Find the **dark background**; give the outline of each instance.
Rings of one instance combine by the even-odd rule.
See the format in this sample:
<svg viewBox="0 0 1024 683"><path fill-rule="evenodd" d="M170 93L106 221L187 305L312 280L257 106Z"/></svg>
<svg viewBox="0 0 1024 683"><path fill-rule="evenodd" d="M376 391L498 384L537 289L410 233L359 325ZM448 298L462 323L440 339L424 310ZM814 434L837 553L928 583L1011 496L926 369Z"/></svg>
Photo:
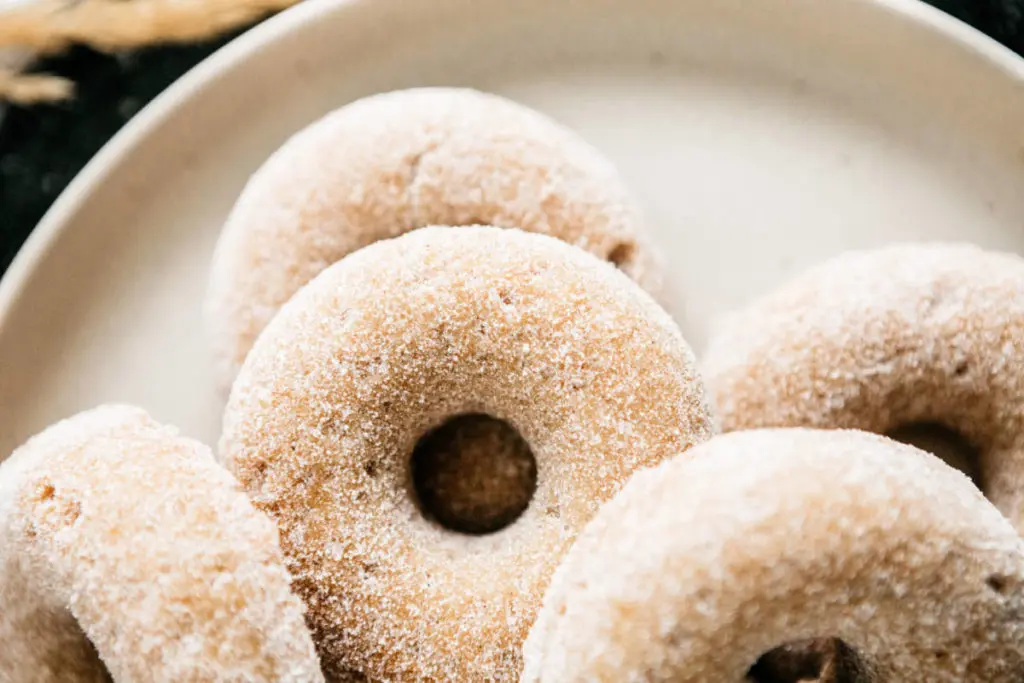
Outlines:
<svg viewBox="0 0 1024 683"><path fill-rule="evenodd" d="M53 201L78 171L112 135L146 103L197 62L229 40L231 36L208 44L147 49L128 55L104 55L80 47L61 57L43 61L35 68L66 76L75 80L79 87L76 99L67 104L29 108L11 107L0 121L0 274L4 271L26 237ZM1020 54L1024 53L1024 0L929 0L932 4L975 26Z"/></svg>

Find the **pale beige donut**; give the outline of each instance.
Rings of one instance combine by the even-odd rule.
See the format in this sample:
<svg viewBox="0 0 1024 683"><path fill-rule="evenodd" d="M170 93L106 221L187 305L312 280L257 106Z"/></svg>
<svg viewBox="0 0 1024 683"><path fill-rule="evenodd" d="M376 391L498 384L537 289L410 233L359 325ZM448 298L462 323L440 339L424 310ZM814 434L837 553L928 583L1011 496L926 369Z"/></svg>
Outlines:
<svg viewBox="0 0 1024 683"><path fill-rule="evenodd" d="M640 212L612 164L576 134L539 113L498 96L455 88L424 88L387 93L358 100L324 117L287 141L252 177L229 217L214 255L207 304L208 319L223 382L229 386L255 339L280 306L321 270L359 248L422 226L487 224L521 229L555 236L613 262L650 292L660 291L662 274L656 255L643 233Z"/></svg>
<svg viewBox="0 0 1024 683"><path fill-rule="evenodd" d="M291 592L274 524L252 506L236 482L218 465L207 448L153 422L142 410L124 406L105 406L55 424L25 444L0 466L0 680L4 683L79 683L107 681L107 670L117 683L314 682L323 680L301 603Z"/></svg>
<svg viewBox="0 0 1024 683"><path fill-rule="evenodd" d="M863 680L893 683L1018 683L1024 670L1024 544L1012 526L962 474L920 450L865 432L784 429L737 432L720 436L659 467L637 474L585 529L556 572L526 646L523 683L656 683L741 683L760 655L784 643L820 636L837 636L857 654Z"/></svg>
<svg viewBox="0 0 1024 683"><path fill-rule="evenodd" d="M1024 260L1016 255L988 252L967 244L913 244L845 254L813 269L718 321L702 363L722 430L795 426L860 429L888 434L907 424L938 423L961 434L978 450L980 482L988 497L1024 532Z"/></svg>
<svg viewBox="0 0 1024 683"><path fill-rule="evenodd" d="M297 590L308 603L310 621L327 672L355 671L375 681L510 681L519 677L522 644L556 560L603 500L609 499L632 472L681 452L709 436L712 427L690 350L673 321L646 293L613 266L553 238L508 229L432 227L368 246L323 272L286 305L257 342L235 384L225 414L221 456L262 508L277 519ZM458 534L427 520L411 493L409 459L418 438L450 416L481 412L510 423L528 442L537 463L537 487L528 507L509 527L483 537Z"/></svg>

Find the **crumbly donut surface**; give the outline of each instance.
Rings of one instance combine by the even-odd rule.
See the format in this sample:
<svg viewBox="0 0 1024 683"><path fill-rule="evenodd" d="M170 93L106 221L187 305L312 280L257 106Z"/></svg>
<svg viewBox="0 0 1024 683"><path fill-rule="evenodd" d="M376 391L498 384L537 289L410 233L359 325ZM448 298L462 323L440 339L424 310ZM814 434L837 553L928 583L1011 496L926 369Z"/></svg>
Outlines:
<svg viewBox="0 0 1024 683"><path fill-rule="evenodd" d="M1024 532L1024 258L957 244L908 244L843 255L811 270L742 309L720 319L701 365L723 430L795 426L860 429L888 434L909 424L938 423L962 435L979 452L978 470L982 487L991 500Z"/></svg>
<svg viewBox="0 0 1024 683"><path fill-rule="evenodd" d="M25 444L0 466L0 681L12 683L78 683L107 681L108 670L115 682L267 682L312 683L323 680L300 600L292 593L273 522L253 507L234 479L218 465L207 448L153 422L141 409L107 405L55 424Z"/></svg>
<svg viewBox="0 0 1024 683"><path fill-rule="evenodd" d="M1024 670L1024 544L1012 526L963 475L929 454L879 436L856 431L780 429L733 432L693 448L689 455L637 474L585 529L556 571L526 645L523 683L611 682L740 683L760 655L784 643L825 636L837 636L856 653L867 680L944 683L1014 683Z"/></svg>
<svg viewBox="0 0 1024 683"><path fill-rule="evenodd" d="M507 229L431 227L366 247L323 272L284 307L256 344L234 386L225 414L220 456L251 492L256 505L277 519L297 590L306 601L323 662L330 672L356 671L373 680L516 680L521 666L521 645L557 559L604 499L609 499L632 472L681 453L711 435L708 411L690 350L672 320L642 289L611 265L553 238ZM426 519L410 494L409 458L419 437L454 414L480 412L508 422L526 439L537 461L537 488L524 514L500 532L479 536L454 533Z"/></svg>
<svg viewBox="0 0 1024 683"><path fill-rule="evenodd" d="M333 112L292 137L253 176L232 211L214 255L207 305L212 340L225 384L229 385L260 331L284 302L320 271L359 248L422 226L488 224L552 235L612 261L649 291L661 290L661 267L641 225L640 212L612 164L578 135L537 112L497 96L464 89L424 88L387 93L362 99Z"/></svg>

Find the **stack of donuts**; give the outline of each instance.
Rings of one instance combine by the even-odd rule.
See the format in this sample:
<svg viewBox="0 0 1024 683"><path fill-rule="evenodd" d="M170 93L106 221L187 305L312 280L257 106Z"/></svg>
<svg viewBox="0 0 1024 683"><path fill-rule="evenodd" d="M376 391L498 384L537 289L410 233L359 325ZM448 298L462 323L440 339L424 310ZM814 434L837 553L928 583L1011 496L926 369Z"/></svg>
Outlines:
<svg viewBox="0 0 1024 683"><path fill-rule="evenodd" d="M1024 259L964 245L903 245L839 256L720 320L700 364L662 303L665 263L617 169L574 133L536 112L492 95L457 89L418 89L373 96L341 108L292 137L252 176L229 217L213 258L206 310L226 403L217 454L131 406L103 406L56 423L0 463L0 683L163 681L440 681L768 683L934 682L1018 683L1024 679L1024 333ZM940 425L970 444L977 456L958 469L931 453L891 438L920 425Z"/></svg>

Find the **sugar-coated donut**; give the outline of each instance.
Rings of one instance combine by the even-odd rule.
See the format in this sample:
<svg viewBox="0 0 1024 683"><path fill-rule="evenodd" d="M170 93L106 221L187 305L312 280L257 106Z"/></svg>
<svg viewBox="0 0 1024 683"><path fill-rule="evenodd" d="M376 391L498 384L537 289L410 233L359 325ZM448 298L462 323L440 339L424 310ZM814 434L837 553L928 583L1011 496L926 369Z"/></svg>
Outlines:
<svg viewBox="0 0 1024 683"><path fill-rule="evenodd" d="M557 559L604 499L609 499L632 472L682 452L711 435L708 411L690 350L673 321L642 289L611 265L554 238L508 229L429 227L361 249L322 273L283 307L256 344L233 387L225 415L220 455L262 508L277 520L297 592L304 598L325 671L357 673L371 680L515 681L521 668L521 646ZM536 460L537 486L526 510L509 526L493 534L473 536L449 530L425 517L411 492L410 457L420 436L453 416L479 412L507 422L524 437Z"/></svg>
<svg viewBox="0 0 1024 683"><path fill-rule="evenodd" d="M859 429L891 434L905 425L935 423L961 434L977 451L981 485L991 500L1024 532L1024 258L957 244L908 244L842 255L809 271L739 311L723 317L712 334L702 368L723 430L797 426Z"/></svg>
<svg viewBox="0 0 1024 683"><path fill-rule="evenodd" d="M930 454L871 433L834 430L782 429L739 432L719 436L654 469L639 473L591 521L557 569L525 648L524 683L610 682L741 683L761 655L786 642L835 635L858 657L858 680L943 683L1017 683L1024 666L1024 540L966 477Z"/></svg>
<svg viewBox="0 0 1024 683"><path fill-rule="evenodd" d="M486 224L517 228L558 237L613 262L651 292L661 289L661 269L641 227L640 212L610 161L573 132L539 113L500 97L465 89L425 88L388 93L361 99L326 116L288 140L252 177L229 217L214 256L207 307L212 339L224 383L229 386L255 339L280 306L320 271L360 247L424 226Z"/></svg>
<svg viewBox="0 0 1024 683"><path fill-rule="evenodd" d="M26 443L0 466L0 681L7 683L95 683L108 680L165 682L309 683L323 680L300 600L291 591L274 524L254 509L234 479L216 463L209 449L153 422L142 410L124 406L104 406L53 425Z"/></svg>

